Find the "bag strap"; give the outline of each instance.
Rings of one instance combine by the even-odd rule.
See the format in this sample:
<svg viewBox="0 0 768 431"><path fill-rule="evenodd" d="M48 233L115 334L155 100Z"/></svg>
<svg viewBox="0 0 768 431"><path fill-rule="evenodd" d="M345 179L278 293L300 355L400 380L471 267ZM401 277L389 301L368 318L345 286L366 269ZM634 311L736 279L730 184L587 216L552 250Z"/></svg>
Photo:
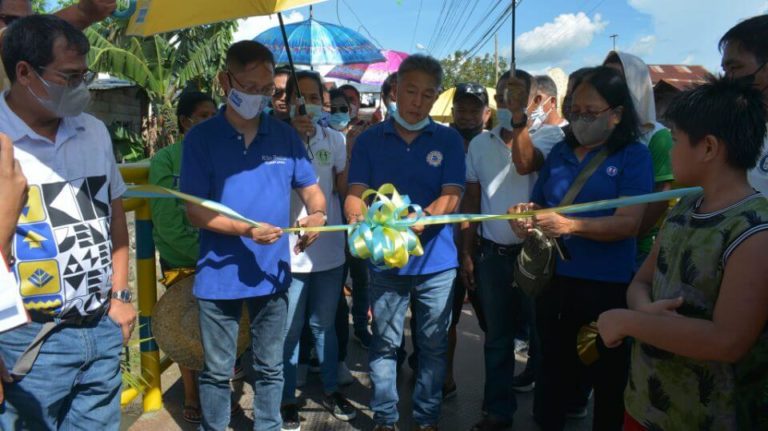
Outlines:
<svg viewBox="0 0 768 431"><path fill-rule="evenodd" d="M608 155L608 151L607 148L603 148L599 153L594 156L580 172L566 193L559 206L571 205L588 180L594 173L597 169L606 159Z"/></svg>

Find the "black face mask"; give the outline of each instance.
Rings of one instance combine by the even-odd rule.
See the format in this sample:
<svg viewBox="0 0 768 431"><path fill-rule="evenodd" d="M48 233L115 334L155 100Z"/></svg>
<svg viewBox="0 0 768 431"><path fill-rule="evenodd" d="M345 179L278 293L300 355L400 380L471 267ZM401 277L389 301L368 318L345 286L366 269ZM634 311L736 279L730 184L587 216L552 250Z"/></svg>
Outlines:
<svg viewBox="0 0 768 431"><path fill-rule="evenodd" d="M458 128L456 124L452 123L450 126L459 132L463 139L467 141L471 141L475 137L481 133L483 129L482 126L475 128Z"/></svg>
<svg viewBox="0 0 768 431"><path fill-rule="evenodd" d="M752 73L748 75L737 78L731 78L737 82L742 83L746 86L754 86L756 75L766 66L766 62L764 62ZM764 89L760 89L761 91Z"/></svg>

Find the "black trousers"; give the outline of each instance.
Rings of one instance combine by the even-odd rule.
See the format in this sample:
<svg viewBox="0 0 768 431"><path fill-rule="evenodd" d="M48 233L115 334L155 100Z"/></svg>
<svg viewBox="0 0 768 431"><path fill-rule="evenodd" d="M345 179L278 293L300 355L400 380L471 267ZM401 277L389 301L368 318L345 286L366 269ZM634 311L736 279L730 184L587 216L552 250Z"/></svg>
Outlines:
<svg viewBox="0 0 768 431"><path fill-rule="evenodd" d="M579 390L581 377L586 373L594 389L594 415L593 430L605 431L622 430L624 409L623 394L628 378L629 362L629 348L626 342L616 349L599 348L600 356L595 363L587 367L580 362L576 350L577 333L582 326L596 320L601 312L615 308L626 308L626 283L612 283L556 276L551 287L536 299L536 322L540 340L540 366L537 374L534 401L534 417L544 431L562 430L565 422L565 415L569 402L574 396L574 392Z"/></svg>

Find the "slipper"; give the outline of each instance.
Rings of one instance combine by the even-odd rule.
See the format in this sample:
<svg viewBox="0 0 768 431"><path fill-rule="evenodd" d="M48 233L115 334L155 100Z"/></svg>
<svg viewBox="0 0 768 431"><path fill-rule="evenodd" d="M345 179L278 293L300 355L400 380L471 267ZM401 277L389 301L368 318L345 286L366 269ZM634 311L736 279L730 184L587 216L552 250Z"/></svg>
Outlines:
<svg viewBox="0 0 768 431"><path fill-rule="evenodd" d="M183 408L183 418L187 423L197 424L201 423L202 417L202 413L200 407L196 406L184 405Z"/></svg>

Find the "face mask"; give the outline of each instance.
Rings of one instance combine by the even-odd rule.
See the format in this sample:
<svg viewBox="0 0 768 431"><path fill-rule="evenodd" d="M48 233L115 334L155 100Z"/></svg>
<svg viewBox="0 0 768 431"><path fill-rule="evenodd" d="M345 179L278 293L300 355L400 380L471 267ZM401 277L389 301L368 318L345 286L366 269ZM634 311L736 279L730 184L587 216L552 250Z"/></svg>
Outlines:
<svg viewBox="0 0 768 431"><path fill-rule="evenodd" d="M48 95L47 99L38 96L28 87L29 91L37 100L39 104L52 113L58 118L73 117L80 115L88 105L90 101L90 93L85 83L82 83L76 87L72 87L50 83L38 75L39 78L46 88Z"/></svg>
<svg viewBox="0 0 768 431"><path fill-rule="evenodd" d="M754 86L756 77L757 74L765 67L766 63L762 63L753 73L742 77L737 78L733 78L733 80L742 83L746 86Z"/></svg>
<svg viewBox="0 0 768 431"><path fill-rule="evenodd" d="M316 122L321 121L326 116L324 111L322 105L312 104L305 104L306 113ZM291 119L298 115L296 112L296 105L291 105L290 107L289 114Z"/></svg>
<svg viewBox="0 0 768 431"><path fill-rule="evenodd" d="M344 113L339 112L330 115L328 122L331 128L337 130L343 130L350 122L350 117L349 113Z"/></svg>
<svg viewBox="0 0 768 431"><path fill-rule="evenodd" d="M503 128L508 131L513 131L512 122L512 114L510 110L505 108L497 109L497 117L499 125Z"/></svg>
<svg viewBox="0 0 768 431"><path fill-rule="evenodd" d="M387 114L390 116L393 116L396 111L397 113L397 106L395 102L387 102L386 106L387 110Z"/></svg>
<svg viewBox="0 0 768 431"><path fill-rule="evenodd" d="M530 123L529 129L529 133L534 133L541 128L549 113L544 111L542 106L540 104L537 108L528 114L529 119Z"/></svg>
<svg viewBox="0 0 768 431"><path fill-rule="evenodd" d="M604 113L599 116L592 122L587 122L582 119L577 119L571 122L571 129L579 144L585 147L593 147L604 142L610 137L613 132L614 128L609 124L611 116Z"/></svg>
<svg viewBox="0 0 768 431"><path fill-rule="evenodd" d="M392 115L392 117L400 126L409 131L414 132L419 131L423 129L429 125L430 121L429 116L426 117L422 120L415 124L409 123L401 117L398 111L395 111Z"/></svg>
<svg viewBox="0 0 768 431"><path fill-rule="evenodd" d="M351 105L350 108L350 117L352 118L356 118L358 117L359 109L356 105Z"/></svg>
<svg viewBox="0 0 768 431"><path fill-rule="evenodd" d="M451 127L458 131L459 133L465 141L470 141L482 132L482 126L475 128L458 128L455 124L451 124Z"/></svg>
<svg viewBox="0 0 768 431"><path fill-rule="evenodd" d="M228 105L232 107L240 116L246 120L250 120L256 118L267 106L271 98L269 96L248 94L240 91L234 88L231 88L228 97Z"/></svg>

